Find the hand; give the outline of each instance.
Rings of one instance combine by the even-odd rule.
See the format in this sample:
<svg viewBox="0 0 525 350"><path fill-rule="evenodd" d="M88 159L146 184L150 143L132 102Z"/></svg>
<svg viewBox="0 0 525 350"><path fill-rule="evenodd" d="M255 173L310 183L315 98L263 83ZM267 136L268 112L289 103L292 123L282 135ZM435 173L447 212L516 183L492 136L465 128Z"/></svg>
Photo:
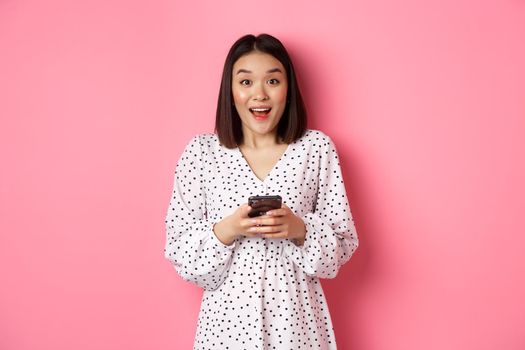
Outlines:
<svg viewBox="0 0 525 350"><path fill-rule="evenodd" d="M256 224L253 218L248 217L248 214L252 208L247 204L243 204L235 210L233 214L224 218L213 226L213 230L218 239L225 245L231 245L235 239L241 236L253 237L257 236L257 233L251 233L247 231Z"/></svg>
<svg viewBox="0 0 525 350"><path fill-rule="evenodd" d="M251 219L255 221L255 225L247 229L246 233L255 233L265 238L284 238L293 240L296 245L303 245L306 233L306 228L303 220L299 217L295 215L289 207L284 204L280 209L274 209L266 213L266 215Z"/></svg>

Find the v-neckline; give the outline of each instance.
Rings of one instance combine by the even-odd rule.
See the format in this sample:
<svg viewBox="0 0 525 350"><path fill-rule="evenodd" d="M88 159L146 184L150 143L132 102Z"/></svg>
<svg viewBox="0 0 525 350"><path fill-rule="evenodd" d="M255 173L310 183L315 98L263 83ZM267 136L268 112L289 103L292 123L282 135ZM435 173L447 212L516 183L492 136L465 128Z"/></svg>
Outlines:
<svg viewBox="0 0 525 350"><path fill-rule="evenodd" d="M280 156L271 169L264 178L265 179L260 179L256 174L250 165L248 161L240 149L240 146L236 147L236 149L241 158L254 180L259 183L265 183L270 176L275 172L278 166L289 151L290 150L293 143L294 142L287 144L287 146L284 151Z"/></svg>

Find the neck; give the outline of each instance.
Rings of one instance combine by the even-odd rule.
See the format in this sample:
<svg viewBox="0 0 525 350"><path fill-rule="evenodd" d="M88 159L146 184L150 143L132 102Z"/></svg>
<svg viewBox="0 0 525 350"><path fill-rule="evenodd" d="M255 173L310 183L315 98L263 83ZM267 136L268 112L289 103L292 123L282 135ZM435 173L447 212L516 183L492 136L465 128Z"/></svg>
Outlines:
<svg viewBox="0 0 525 350"><path fill-rule="evenodd" d="M253 148L253 149L270 147L280 143L278 139L276 131L269 133L263 134L259 134L252 132L249 130L243 130L243 143L240 145L246 148Z"/></svg>

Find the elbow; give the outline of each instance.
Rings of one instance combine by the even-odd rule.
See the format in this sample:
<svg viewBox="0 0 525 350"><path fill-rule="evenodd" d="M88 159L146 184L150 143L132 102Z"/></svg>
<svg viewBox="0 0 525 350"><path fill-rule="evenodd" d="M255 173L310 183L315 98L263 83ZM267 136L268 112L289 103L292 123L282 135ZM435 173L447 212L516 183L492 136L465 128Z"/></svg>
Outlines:
<svg viewBox="0 0 525 350"><path fill-rule="evenodd" d="M334 270L326 271L321 278L328 279L333 279L337 276L338 272L338 269L336 268L332 269Z"/></svg>
<svg viewBox="0 0 525 350"><path fill-rule="evenodd" d="M169 248L169 246L166 246L165 250L164 248L164 258L171 262L172 265L176 266L178 263L177 264L176 254L174 250Z"/></svg>
<svg viewBox="0 0 525 350"><path fill-rule="evenodd" d="M332 279L336 277L338 273L337 269L333 270L309 270L305 269L305 274L311 277L315 277L323 279Z"/></svg>
<svg viewBox="0 0 525 350"><path fill-rule="evenodd" d="M328 266L318 270L320 271L318 271L316 274L317 277L325 279L332 279L336 277L338 273L339 269L338 267L334 266Z"/></svg>
<svg viewBox="0 0 525 350"><path fill-rule="evenodd" d="M215 278L215 277L207 275L200 275L192 273L185 269L177 269L178 274L180 275L182 279L199 287L206 291L214 291L218 289L222 284L224 279Z"/></svg>
<svg viewBox="0 0 525 350"><path fill-rule="evenodd" d="M206 291L214 291L218 289L222 284L223 281L216 281L216 282L209 284L197 284Z"/></svg>
<svg viewBox="0 0 525 350"><path fill-rule="evenodd" d="M326 264L322 262L318 262L317 264L307 264L303 265L303 270L308 276L326 279L332 279L336 277L339 269L336 265Z"/></svg>
<svg viewBox="0 0 525 350"><path fill-rule="evenodd" d="M185 266L173 260L168 257L177 272L178 275L185 281L195 285L207 291L213 291L219 288L222 284L225 279L220 276L214 276L213 274L205 273L196 269L193 271L189 266Z"/></svg>
<svg viewBox="0 0 525 350"><path fill-rule="evenodd" d="M354 255L356 250L358 249L359 245L359 241L356 236L356 238L354 238L350 244L349 255L347 260L348 260Z"/></svg>

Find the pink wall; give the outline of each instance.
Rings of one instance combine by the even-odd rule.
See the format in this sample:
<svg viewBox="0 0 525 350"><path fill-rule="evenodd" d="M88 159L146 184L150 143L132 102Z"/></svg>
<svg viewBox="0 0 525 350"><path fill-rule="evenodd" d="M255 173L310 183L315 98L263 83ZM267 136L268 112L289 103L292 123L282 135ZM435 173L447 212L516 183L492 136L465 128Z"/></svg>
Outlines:
<svg viewBox="0 0 525 350"><path fill-rule="evenodd" d="M44 349L190 349L201 296L199 289L182 281L163 256L164 222L177 158L192 134L212 130L221 68L230 44L242 34L268 32L282 39L295 60L311 117L311 126L327 132L338 146L361 245L356 255L335 280L324 281L341 350L525 349L525 221L525 164L525 2L517 0L492 1L444 0L420 1L271 1L261 2L229 1L129 1L5 0L0 2L0 350Z"/></svg>

